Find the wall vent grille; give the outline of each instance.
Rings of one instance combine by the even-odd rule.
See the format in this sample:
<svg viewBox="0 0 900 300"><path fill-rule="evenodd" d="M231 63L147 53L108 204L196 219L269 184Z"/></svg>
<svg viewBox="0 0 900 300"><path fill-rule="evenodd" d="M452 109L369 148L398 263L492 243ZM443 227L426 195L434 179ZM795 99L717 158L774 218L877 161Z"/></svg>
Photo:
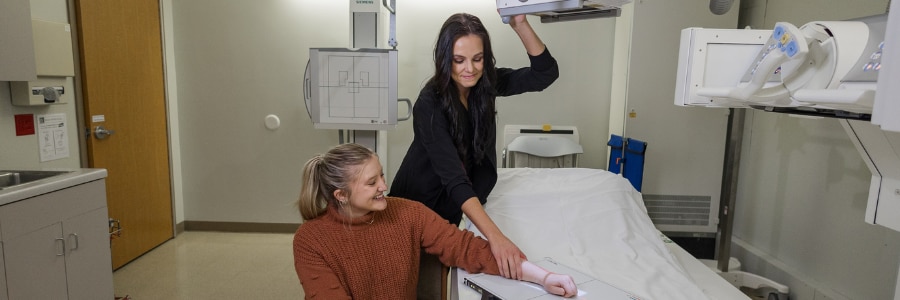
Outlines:
<svg viewBox="0 0 900 300"><path fill-rule="evenodd" d="M661 225L708 226L710 222L711 204L711 196L673 195L656 195L644 194L643 199L649 215L654 224Z"/></svg>

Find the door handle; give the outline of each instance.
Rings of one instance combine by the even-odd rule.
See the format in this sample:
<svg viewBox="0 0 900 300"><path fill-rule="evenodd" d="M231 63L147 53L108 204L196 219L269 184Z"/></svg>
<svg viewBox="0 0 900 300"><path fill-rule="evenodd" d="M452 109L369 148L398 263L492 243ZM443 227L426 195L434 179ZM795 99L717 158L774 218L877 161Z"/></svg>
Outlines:
<svg viewBox="0 0 900 300"><path fill-rule="evenodd" d="M109 130L105 128L102 126L95 126L93 131L94 135L96 138L101 140L106 138L116 132L113 130Z"/></svg>
<svg viewBox="0 0 900 300"><path fill-rule="evenodd" d="M72 233L69 235L70 239L74 237L74 246L69 249L71 251L77 250L79 247L79 237L77 233Z"/></svg>
<svg viewBox="0 0 900 300"><path fill-rule="evenodd" d="M64 256L65 254L66 247L65 244L65 239L63 238L56 238L55 240L57 245L60 246L57 248L61 250L56 253L56 256Z"/></svg>

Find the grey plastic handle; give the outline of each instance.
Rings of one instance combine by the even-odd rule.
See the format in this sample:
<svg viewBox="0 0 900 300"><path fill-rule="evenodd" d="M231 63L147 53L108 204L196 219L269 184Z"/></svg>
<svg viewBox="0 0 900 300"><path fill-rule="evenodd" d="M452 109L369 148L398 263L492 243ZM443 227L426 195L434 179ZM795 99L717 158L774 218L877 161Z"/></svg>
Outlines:
<svg viewBox="0 0 900 300"><path fill-rule="evenodd" d="M71 251L75 250L79 248L79 237L77 233L73 233L68 236L71 237L69 238L74 237L74 246L69 249Z"/></svg>
<svg viewBox="0 0 900 300"><path fill-rule="evenodd" d="M407 105L407 116L402 118L398 117L398 121L405 121L411 118L412 105L410 99L404 98L400 98L402 99L398 99L398 102L405 102Z"/></svg>
<svg viewBox="0 0 900 300"><path fill-rule="evenodd" d="M55 240L60 247L58 248L62 251L57 252L56 255L57 256L64 256L66 247L65 246L65 242L64 238L56 238Z"/></svg>
<svg viewBox="0 0 900 300"><path fill-rule="evenodd" d="M395 9L395 7L388 4L388 0L383 0L382 3L383 5L390 13L395 14L396 14ZM393 4L395 4L394 2Z"/></svg>
<svg viewBox="0 0 900 300"><path fill-rule="evenodd" d="M304 93L303 93L306 100L311 99L311 89L310 82L311 78L307 77L310 69L310 64L309 60L308 60L304 73Z"/></svg>

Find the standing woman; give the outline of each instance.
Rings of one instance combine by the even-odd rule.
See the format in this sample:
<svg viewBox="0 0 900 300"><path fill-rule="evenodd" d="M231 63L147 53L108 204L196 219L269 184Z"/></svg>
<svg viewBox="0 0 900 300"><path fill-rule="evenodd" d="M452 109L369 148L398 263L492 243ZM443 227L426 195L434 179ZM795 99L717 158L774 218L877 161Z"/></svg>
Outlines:
<svg viewBox="0 0 900 300"><path fill-rule="evenodd" d="M420 201L453 224L459 224L463 214L484 234L497 261L501 275L508 278L522 279L522 271L519 267L526 257L517 246L504 235L485 212L483 206L497 180L496 145L496 120L495 99L499 96L509 96L546 89L558 78L558 65L523 15L512 17L509 24L522 41L532 66L517 69L497 68L488 33L478 17L460 12L449 17L442 26L434 50L435 72L420 93L413 109L414 138L392 184L391 195Z"/></svg>

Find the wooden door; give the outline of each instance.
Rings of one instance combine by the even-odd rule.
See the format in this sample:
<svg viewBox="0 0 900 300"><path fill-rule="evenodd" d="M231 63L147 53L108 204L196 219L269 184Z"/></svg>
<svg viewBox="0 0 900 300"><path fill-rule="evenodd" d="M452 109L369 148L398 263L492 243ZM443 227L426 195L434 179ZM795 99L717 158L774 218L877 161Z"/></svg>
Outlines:
<svg viewBox="0 0 900 300"><path fill-rule="evenodd" d="M122 235L111 240L113 269L118 268L173 237L173 224L165 93L160 18L160 6L158 0L120 0L110 1L90 0L75 0L75 6L80 55L82 90L86 127L92 129L101 126L114 132L103 140L92 134L87 140L88 159L90 167L108 169L107 190L109 217L121 221Z"/></svg>

